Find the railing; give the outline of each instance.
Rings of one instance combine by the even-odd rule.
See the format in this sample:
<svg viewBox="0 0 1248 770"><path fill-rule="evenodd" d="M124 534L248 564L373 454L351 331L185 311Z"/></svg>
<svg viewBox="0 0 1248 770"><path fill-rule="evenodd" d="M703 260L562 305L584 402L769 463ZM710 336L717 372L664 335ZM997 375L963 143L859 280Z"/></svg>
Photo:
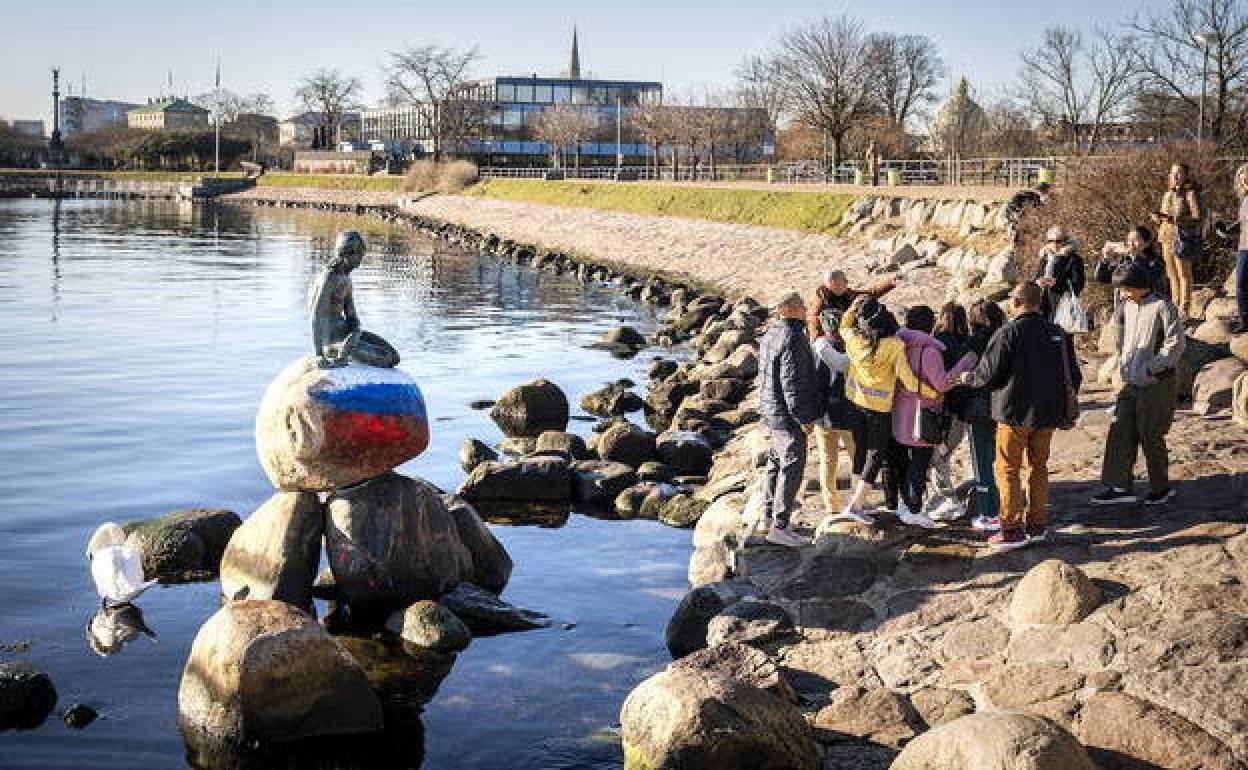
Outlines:
<svg viewBox="0 0 1248 770"><path fill-rule="evenodd" d="M903 185L993 186L1024 187L1040 182L1045 169L1053 176L1060 172L1061 159L1054 157L1038 158L998 158L923 160L882 160L877 184L890 184L890 179ZM740 181L797 184L870 184L861 161L846 162L834 169L827 169L817 160L774 164L717 164L713 171L708 164L678 166L675 170L669 165L661 165L657 170L652 166L625 166L626 170L640 180L704 182L729 182ZM553 169L543 167L482 167L479 172L483 178L516 178L541 179ZM559 169L566 179L614 179L616 172L615 166L569 166Z"/></svg>
<svg viewBox="0 0 1248 770"><path fill-rule="evenodd" d="M151 198L177 198L184 183L174 181L127 179L87 179L49 176L45 177L0 177L0 194L14 194L56 197Z"/></svg>

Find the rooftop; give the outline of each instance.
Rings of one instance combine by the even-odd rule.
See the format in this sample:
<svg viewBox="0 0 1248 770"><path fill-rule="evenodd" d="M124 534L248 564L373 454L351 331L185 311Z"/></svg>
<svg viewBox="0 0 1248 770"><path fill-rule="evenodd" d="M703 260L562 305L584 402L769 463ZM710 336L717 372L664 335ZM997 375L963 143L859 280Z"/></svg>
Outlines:
<svg viewBox="0 0 1248 770"><path fill-rule="evenodd" d="M199 113L208 114L208 110L181 98L162 98L151 100L146 104L129 111L135 113L171 112L192 113Z"/></svg>

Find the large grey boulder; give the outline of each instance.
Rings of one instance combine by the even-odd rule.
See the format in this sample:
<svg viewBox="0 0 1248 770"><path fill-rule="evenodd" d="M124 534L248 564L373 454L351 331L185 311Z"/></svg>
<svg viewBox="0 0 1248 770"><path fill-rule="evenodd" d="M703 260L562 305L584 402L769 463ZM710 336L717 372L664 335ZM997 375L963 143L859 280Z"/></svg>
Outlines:
<svg viewBox="0 0 1248 770"><path fill-rule="evenodd" d="M508 552L486 524L472 505L456 496L444 494L443 501L454 522L459 539L470 555L472 563L472 571L467 581L494 592L500 592L507 586L513 567L513 562Z"/></svg>
<svg viewBox="0 0 1248 770"><path fill-rule="evenodd" d="M626 699L620 714L626 770L814 770L819 767L819 751L810 727L796 705L741 680L713 672L674 665L642 682Z"/></svg>
<svg viewBox="0 0 1248 770"><path fill-rule="evenodd" d="M728 642L761 647L790 638L795 632L792 618L786 609L775 603L748 598L728 606L708 623L706 640L709 647Z"/></svg>
<svg viewBox="0 0 1248 770"><path fill-rule="evenodd" d="M672 469L677 476L702 476L707 474L711 468L713 456L711 445L700 435L691 431L669 430L658 435L656 439L656 446L659 458Z"/></svg>
<svg viewBox="0 0 1248 770"><path fill-rule="evenodd" d="M458 529L438 490L428 483L391 472L363 484L337 491L328 501L326 542L328 558L339 596L357 614L383 617L420 599L436 598L472 577L474 567L471 556L459 537Z"/></svg>
<svg viewBox="0 0 1248 770"><path fill-rule="evenodd" d="M544 379L538 379L530 383L512 388L502 395L490 412L490 416L508 437L536 437L546 430L565 431L568 423L569 409L567 397L558 386Z"/></svg>
<svg viewBox="0 0 1248 770"><path fill-rule="evenodd" d="M455 653L467 647L473 638L467 626L453 613L442 604L429 600L421 600L400 611L396 611L387 619L385 627L411 645L442 654Z"/></svg>
<svg viewBox="0 0 1248 770"><path fill-rule="evenodd" d="M199 629L184 669L178 693L178 722L184 736L191 746L239 746L254 742L286 742L318 736L369 733L382 728L382 707L359 665L310 615L286 603L273 600L246 600L226 604Z"/></svg>
<svg viewBox="0 0 1248 770"><path fill-rule="evenodd" d="M556 456L562 456L574 461L580 461L592 459L593 453L587 446L583 438L575 434L562 431L545 431L538 438L534 450L536 454L544 454Z"/></svg>
<svg viewBox="0 0 1248 770"><path fill-rule="evenodd" d="M745 580L711 583L697 587L684 596L669 620L665 634L667 647L673 658L677 659L707 646L708 627L712 620L728 607L756 593L754 586Z"/></svg>
<svg viewBox="0 0 1248 770"><path fill-rule="evenodd" d="M604 506L612 504L620 493L637 483L639 477L632 467L622 463L607 461L586 461L573 464L573 476L574 500L587 504Z"/></svg>
<svg viewBox="0 0 1248 770"><path fill-rule="evenodd" d="M656 455L655 435L630 423L622 422L613 425L601 434L597 446L598 453L602 460L620 462L635 468L647 461L655 459Z"/></svg>
<svg viewBox="0 0 1248 770"><path fill-rule="evenodd" d="M325 512L317 494L312 492L279 492L270 498L234 532L225 550L220 569L221 591L225 598L275 599L284 601L309 612L313 609L312 587L316 579L324 533Z"/></svg>
<svg viewBox="0 0 1248 770"><path fill-rule="evenodd" d="M128 544L142 552L143 567L146 578L170 582L210 579L217 575L225 549L234 531L243 523L237 514L229 510L197 508L175 511L163 516L123 523Z"/></svg>
<svg viewBox="0 0 1248 770"><path fill-rule="evenodd" d="M1010 620L1016 624L1035 624L1058 625L1077 623L1087 617L1101 602L1103 592L1079 568L1056 559L1048 559L1030 569L1014 588L1009 609Z"/></svg>
<svg viewBox="0 0 1248 770"><path fill-rule="evenodd" d="M890 770L1058 770L1098 770L1076 739L1054 722L1039 716L1015 712L980 712L956 719L920 735L907 745L893 763Z"/></svg>
<svg viewBox="0 0 1248 770"><path fill-rule="evenodd" d="M458 495L471 502L490 501L545 502L567 502L571 497L571 472L569 462L561 457L540 456L509 463L486 462L479 465L469 474L458 490Z"/></svg>
<svg viewBox="0 0 1248 770"><path fill-rule="evenodd" d="M11 729L32 729L42 725L57 703L58 695L50 677L44 672L24 663L8 662L0 664L0 731Z"/></svg>
<svg viewBox="0 0 1248 770"><path fill-rule="evenodd" d="M498 453L479 440L470 438L463 441L459 454L461 468L467 473L472 471L477 466L485 462L497 461L499 457Z"/></svg>
<svg viewBox="0 0 1248 770"><path fill-rule="evenodd" d="M644 408L646 402L638 395L619 383L612 383L582 396L580 400L581 407L590 414L601 417L621 416L630 413L640 411Z"/></svg>

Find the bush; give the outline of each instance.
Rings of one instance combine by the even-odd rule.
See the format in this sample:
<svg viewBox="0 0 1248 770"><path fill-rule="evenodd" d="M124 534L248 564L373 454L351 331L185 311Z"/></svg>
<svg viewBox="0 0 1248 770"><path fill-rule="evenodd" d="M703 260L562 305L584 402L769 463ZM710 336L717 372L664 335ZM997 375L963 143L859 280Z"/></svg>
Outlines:
<svg viewBox="0 0 1248 770"><path fill-rule="evenodd" d="M1238 162L1218 156L1216 148L1185 143L1124 151L1096 157L1071 159L1062 166L1051 202L1044 207L1027 210L1020 220L1018 258L1023 277L1034 276L1047 228L1058 223L1066 227L1081 243L1080 250L1086 261L1090 290L1084 294L1085 307L1099 309L1108 302L1110 292L1091 282L1092 272L1105 241L1122 241L1130 227L1143 224L1155 233L1157 228L1150 216L1159 206L1171 164L1184 161L1191 167L1192 177L1203 186L1208 222L1236 219L1238 204L1232 189L1232 177ZM1207 243L1210 248L1206 263L1195 265L1197 282L1213 282L1224 276L1233 260L1233 244L1218 243L1210 231Z"/></svg>
<svg viewBox="0 0 1248 770"><path fill-rule="evenodd" d="M430 192L434 191L451 194L460 192L475 182L478 177L478 170L476 165L470 162L461 160L441 163L429 160L421 160L412 164L404 178L403 188L404 192Z"/></svg>

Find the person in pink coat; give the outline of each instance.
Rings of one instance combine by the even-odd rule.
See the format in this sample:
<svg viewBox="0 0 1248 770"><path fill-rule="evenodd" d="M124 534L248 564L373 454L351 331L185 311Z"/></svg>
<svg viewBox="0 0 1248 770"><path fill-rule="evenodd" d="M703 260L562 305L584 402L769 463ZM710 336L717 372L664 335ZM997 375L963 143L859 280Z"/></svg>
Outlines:
<svg viewBox="0 0 1248 770"><path fill-rule="evenodd" d="M936 525L922 510L934 445L916 439L916 423L921 407L935 411L944 411L944 394L957 384L956 379L960 374L973 368L977 359L972 352L959 360L952 369L946 370L943 359L945 345L931 334L935 324L935 312L925 304L909 308L905 317L905 327L897 334L905 342L907 361L920 382L920 393L899 385L892 409L893 440L890 446L891 479L898 492L897 516L904 523L931 529Z"/></svg>

